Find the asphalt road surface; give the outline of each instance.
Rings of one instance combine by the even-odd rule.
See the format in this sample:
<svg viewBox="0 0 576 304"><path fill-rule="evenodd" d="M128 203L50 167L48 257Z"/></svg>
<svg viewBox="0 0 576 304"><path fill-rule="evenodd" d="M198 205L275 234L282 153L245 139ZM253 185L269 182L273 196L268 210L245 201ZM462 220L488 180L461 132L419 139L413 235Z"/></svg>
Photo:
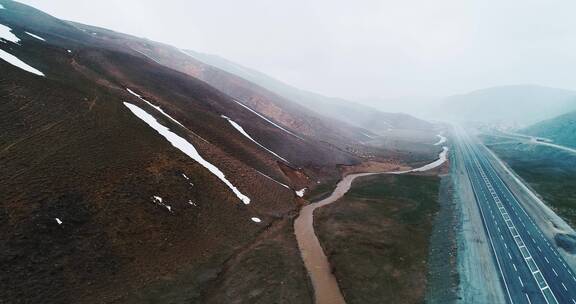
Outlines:
<svg viewBox="0 0 576 304"><path fill-rule="evenodd" d="M472 184L477 204L480 210L484 227L488 235L490 245L503 287L509 303L567 303L576 304L576 276L553 245L549 241L527 213L518 199L499 176L488 159L492 156L482 149L464 133L460 131L456 153L462 153L468 175Z"/></svg>

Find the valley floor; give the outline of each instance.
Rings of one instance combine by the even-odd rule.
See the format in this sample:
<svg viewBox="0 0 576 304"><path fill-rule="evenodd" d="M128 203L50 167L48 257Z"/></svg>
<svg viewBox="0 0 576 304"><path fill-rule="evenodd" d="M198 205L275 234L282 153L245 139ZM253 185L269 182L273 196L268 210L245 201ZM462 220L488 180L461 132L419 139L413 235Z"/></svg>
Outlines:
<svg viewBox="0 0 576 304"><path fill-rule="evenodd" d="M438 209L437 198L440 180L435 176L390 175L374 175L360 178L354 182L350 191L342 198L335 203L317 210L315 214L315 229L333 268L334 272L347 303L380 303L384 302L407 303L419 303L423 301L426 285L429 244L434 216Z"/></svg>
<svg viewBox="0 0 576 304"><path fill-rule="evenodd" d="M487 145L487 147L497 154L502 160L532 188L539 194L542 198L555 212L572 226L576 225L576 188L574 188L574 180L576 180L576 154L551 147L543 145L533 145L529 143L525 143L520 140L512 141L503 141L491 136L484 136L483 139Z"/></svg>

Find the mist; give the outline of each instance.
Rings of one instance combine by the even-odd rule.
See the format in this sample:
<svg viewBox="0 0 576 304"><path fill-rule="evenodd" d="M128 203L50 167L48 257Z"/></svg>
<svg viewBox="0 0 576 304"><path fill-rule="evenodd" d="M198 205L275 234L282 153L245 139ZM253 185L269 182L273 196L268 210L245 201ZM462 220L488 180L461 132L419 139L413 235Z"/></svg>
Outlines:
<svg viewBox="0 0 576 304"><path fill-rule="evenodd" d="M104 27L197 51L217 55L263 72L294 86L327 95L360 101L395 100L407 97L428 100L497 85L534 84L570 89L576 87L571 71L576 67L576 34L576 21L572 15L576 8L576 3L569 1L495 1L421 1L417 0L401 1L303 1L273 2L261 0L241 1L163 1L135 0L121 1L23 0L60 18Z"/></svg>

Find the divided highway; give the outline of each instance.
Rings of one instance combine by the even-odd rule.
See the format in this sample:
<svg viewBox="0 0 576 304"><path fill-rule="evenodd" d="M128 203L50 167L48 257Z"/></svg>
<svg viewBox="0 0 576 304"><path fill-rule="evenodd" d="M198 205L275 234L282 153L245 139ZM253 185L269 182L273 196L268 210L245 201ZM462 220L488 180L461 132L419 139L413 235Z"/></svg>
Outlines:
<svg viewBox="0 0 576 304"><path fill-rule="evenodd" d="M518 199L499 176L489 160L490 155L471 141L464 132L460 132L456 152L462 154L467 172L472 185L476 200L489 241L493 255L507 299L509 303L545 303L549 304L564 303L576 304L576 276L553 245L548 240L524 209Z"/></svg>

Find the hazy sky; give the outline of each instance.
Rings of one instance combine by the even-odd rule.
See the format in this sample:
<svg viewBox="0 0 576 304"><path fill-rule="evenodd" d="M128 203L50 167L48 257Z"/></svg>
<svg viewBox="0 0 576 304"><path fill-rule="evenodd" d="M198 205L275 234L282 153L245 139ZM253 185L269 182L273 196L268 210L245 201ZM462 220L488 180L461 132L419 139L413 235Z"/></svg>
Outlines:
<svg viewBox="0 0 576 304"><path fill-rule="evenodd" d="M207 1L161 0L21 0L58 17L104 27L203 52L220 55L235 62L257 69L295 86L329 95L350 98L416 96L443 96L496 85L517 84L536 84L576 89L576 17L576 0L479 0L475 1L455 0L313 0L272 1L268 0L213 0Z"/></svg>

